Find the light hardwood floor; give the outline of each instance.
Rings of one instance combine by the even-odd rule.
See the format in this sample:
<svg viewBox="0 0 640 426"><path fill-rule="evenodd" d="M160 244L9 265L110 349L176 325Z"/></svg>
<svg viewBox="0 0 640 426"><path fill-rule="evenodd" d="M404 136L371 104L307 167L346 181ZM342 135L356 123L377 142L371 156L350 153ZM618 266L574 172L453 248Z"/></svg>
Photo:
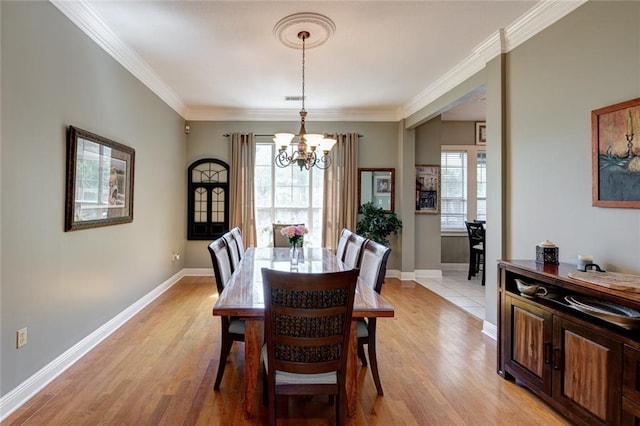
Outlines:
<svg viewBox="0 0 640 426"><path fill-rule="evenodd" d="M261 418L245 419L242 412L243 353L241 344L235 343L229 358L220 392L212 390L219 354L219 319L210 313L217 296L213 279L208 277L185 277L178 283L49 385L2 423L8 425L245 425L264 424L267 409L262 407ZM385 395L378 398L369 370L363 366L358 375L359 392L357 414L348 421L349 425L541 425L567 424L563 418L527 390L498 376L496 372L496 342L481 333L482 324L480 320L418 284L390 279L384 285L382 295L395 306L396 317L378 320L378 362ZM333 423L333 409L324 398L300 398L279 399L279 425L324 425Z"/></svg>

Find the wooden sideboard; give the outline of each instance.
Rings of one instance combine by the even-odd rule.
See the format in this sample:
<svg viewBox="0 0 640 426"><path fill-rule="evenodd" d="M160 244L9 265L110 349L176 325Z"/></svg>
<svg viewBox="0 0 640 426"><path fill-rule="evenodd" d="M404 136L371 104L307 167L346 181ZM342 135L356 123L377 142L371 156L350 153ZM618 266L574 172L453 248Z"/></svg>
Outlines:
<svg viewBox="0 0 640 426"><path fill-rule="evenodd" d="M531 260L505 260L498 263L498 373L506 379L517 380L576 424L592 425L597 424L633 425L640 424L640 328L636 328L635 320L623 327L576 309L565 297L593 298L640 311L640 293L613 290L571 278L567 274L577 269L574 264L543 265ZM541 297L525 297L517 290L516 278L528 284L540 284L548 290L548 294Z"/></svg>

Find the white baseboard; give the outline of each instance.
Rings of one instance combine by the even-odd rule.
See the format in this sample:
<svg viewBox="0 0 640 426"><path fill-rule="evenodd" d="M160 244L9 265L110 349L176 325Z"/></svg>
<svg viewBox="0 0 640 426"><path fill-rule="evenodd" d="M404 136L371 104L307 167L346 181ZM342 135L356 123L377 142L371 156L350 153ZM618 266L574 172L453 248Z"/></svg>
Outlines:
<svg viewBox="0 0 640 426"><path fill-rule="evenodd" d="M414 273L415 279L430 278L442 278L442 271L440 270L415 270Z"/></svg>
<svg viewBox="0 0 640 426"><path fill-rule="evenodd" d="M26 402L49 383L70 367L82 357L163 293L173 286L180 279L186 275L184 269L159 285L130 306L69 349L5 395L0 400L0 421L2 421Z"/></svg>
<svg viewBox="0 0 640 426"><path fill-rule="evenodd" d="M401 281L414 281L415 279L415 272L402 272L401 270L400 275L400 277L399 277Z"/></svg>
<svg viewBox="0 0 640 426"><path fill-rule="evenodd" d="M213 268L189 268L187 269L183 269L183 276L209 276L213 277L214 273Z"/></svg>
<svg viewBox="0 0 640 426"><path fill-rule="evenodd" d="M483 322L483 326L482 333L493 339L497 341L497 326L485 320Z"/></svg>
<svg viewBox="0 0 640 426"><path fill-rule="evenodd" d="M441 269L443 270L454 271L467 271L468 267L468 263L442 263L441 265Z"/></svg>

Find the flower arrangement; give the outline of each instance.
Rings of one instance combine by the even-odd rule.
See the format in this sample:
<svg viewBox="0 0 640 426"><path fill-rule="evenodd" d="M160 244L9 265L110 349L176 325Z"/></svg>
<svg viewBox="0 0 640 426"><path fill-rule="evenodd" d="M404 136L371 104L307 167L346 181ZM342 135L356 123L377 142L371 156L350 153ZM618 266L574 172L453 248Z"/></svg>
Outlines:
<svg viewBox="0 0 640 426"><path fill-rule="evenodd" d="M289 242L293 247L297 246L300 241L302 241L304 235L309 232L305 225L291 225L289 226L283 227L280 231L282 235L287 237Z"/></svg>

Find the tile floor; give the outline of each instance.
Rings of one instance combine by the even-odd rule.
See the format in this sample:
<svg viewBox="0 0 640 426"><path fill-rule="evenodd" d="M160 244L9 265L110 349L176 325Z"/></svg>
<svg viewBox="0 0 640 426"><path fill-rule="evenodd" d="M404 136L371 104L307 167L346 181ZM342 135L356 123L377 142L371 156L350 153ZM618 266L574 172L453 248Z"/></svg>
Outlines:
<svg viewBox="0 0 640 426"><path fill-rule="evenodd" d="M424 278L416 279L416 282L472 314L482 320L485 320L485 286L481 286L481 274L471 278L471 280L467 280L467 271L449 270L442 270L442 278Z"/></svg>

